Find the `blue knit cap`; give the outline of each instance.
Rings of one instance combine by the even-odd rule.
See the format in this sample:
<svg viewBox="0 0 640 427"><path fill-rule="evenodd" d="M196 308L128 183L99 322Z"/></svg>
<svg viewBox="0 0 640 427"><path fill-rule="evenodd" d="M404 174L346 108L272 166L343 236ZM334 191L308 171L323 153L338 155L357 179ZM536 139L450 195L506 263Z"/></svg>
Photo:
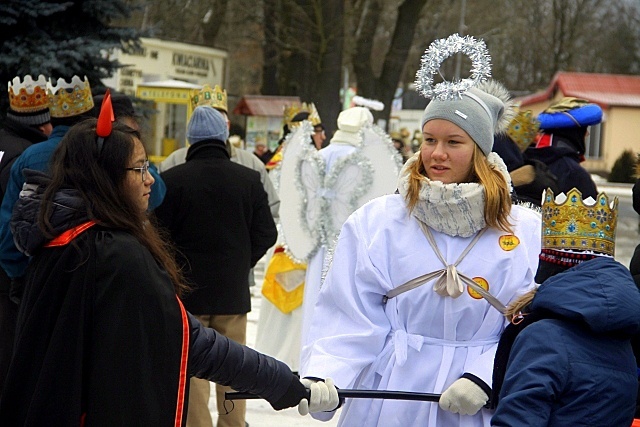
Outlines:
<svg viewBox="0 0 640 427"><path fill-rule="evenodd" d="M194 110L187 126L187 139L191 145L204 140L216 140L224 142L228 139L229 132L226 120L220 112L209 106L197 106Z"/></svg>

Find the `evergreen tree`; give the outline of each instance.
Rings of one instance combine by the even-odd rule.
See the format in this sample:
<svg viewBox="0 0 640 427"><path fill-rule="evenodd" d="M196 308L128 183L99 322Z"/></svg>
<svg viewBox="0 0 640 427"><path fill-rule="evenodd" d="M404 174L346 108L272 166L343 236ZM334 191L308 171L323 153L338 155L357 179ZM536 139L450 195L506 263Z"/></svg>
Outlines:
<svg viewBox="0 0 640 427"><path fill-rule="evenodd" d="M130 2L123 0L51 1L25 0L3 0L0 4L0 26L3 30L0 38L0 84L4 84L17 76L21 77L30 73L35 79L40 73L50 78L54 84L59 77L69 81L75 74L82 78L86 75L92 87L101 86L103 78L109 77L121 65L115 60L110 58L109 54L113 48L120 47L125 49L137 45L141 34L136 29L116 26L116 22L124 22L133 12ZM4 120L8 104L8 94L0 95L0 123Z"/></svg>
<svg viewBox="0 0 640 427"><path fill-rule="evenodd" d="M636 157L631 150L625 150L615 161L608 179L609 182L633 183L637 180L634 175L636 164Z"/></svg>

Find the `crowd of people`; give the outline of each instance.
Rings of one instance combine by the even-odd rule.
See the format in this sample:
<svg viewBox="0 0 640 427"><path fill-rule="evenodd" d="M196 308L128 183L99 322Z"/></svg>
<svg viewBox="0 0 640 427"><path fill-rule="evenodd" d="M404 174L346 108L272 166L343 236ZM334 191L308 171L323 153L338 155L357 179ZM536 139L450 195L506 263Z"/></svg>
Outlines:
<svg viewBox="0 0 640 427"><path fill-rule="evenodd" d="M193 95L185 145L157 164L150 163L132 98L108 88L92 88L87 78L51 79L26 75L14 78L7 86L10 103L0 141L0 418L6 426L75 425L161 425L214 426L208 404L214 382L219 427L245 427L245 400L227 400L228 391L246 392L267 400L275 411L296 406L300 414L326 421L339 414L339 426L629 426L638 415L640 335L640 244L628 268L614 259L618 200L600 192L583 166L587 128L602 121L602 108L583 99L563 98L538 115L520 108L502 84L486 77L448 97L433 88L416 137L406 129L387 133L376 125L372 111L361 105L340 112L335 134L328 136L313 102L283 110L283 136L273 151L260 141L251 152L231 142L226 89L205 85ZM263 258L266 266L255 350L245 345L255 266ZM425 400L390 397L387 391L432 395ZM640 164L632 206L640 215ZM368 390L366 397L341 397L344 390Z"/></svg>

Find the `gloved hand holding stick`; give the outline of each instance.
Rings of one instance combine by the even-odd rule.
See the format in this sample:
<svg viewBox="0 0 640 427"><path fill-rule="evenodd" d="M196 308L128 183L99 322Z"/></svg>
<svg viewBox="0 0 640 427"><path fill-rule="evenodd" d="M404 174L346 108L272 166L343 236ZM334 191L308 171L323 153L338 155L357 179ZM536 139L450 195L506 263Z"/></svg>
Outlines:
<svg viewBox="0 0 640 427"><path fill-rule="evenodd" d="M337 389L338 396L340 400L347 398L387 399L404 400L412 400L421 401L438 402L440 398L441 394L422 393L402 391L380 390L369 390L347 389ZM253 399L259 399L260 397L251 393L235 392L227 392L224 397L228 400Z"/></svg>

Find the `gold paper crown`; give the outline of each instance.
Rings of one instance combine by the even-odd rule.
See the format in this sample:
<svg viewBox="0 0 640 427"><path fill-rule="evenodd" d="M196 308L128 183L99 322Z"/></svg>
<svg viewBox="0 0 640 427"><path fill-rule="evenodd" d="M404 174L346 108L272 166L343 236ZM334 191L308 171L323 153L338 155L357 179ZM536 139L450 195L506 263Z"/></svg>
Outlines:
<svg viewBox="0 0 640 427"><path fill-rule="evenodd" d="M615 251L615 237L617 222L618 197L614 197L613 202L609 203L609 197L603 193L599 193L595 202L592 198L588 198L584 201L594 203L584 204L580 191L574 188L567 192L566 198L562 192L555 198L552 190L548 189L543 193L542 210L542 249L585 251L590 251L613 256Z"/></svg>
<svg viewBox="0 0 640 427"><path fill-rule="evenodd" d="M302 122L300 121L292 122L293 118L298 114L302 112L306 112L310 114L306 120L310 121L313 126L321 124L321 120L318 112L314 104L315 103L308 103L303 102L301 105L297 104L294 104L284 107L284 124L288 125L290 129L297 127Z"/></svg>
<svg viewBox="0 0 640 427"><path fill-rule="evenodd" d="M519 149L523 152L534 142L538 133L540 127L540 123L530 110L521 110L519 108L517 113L513 120L508 125L507 133L512 140L518 145Z"/></svg>
<svg viewBox="0 0 640 427"><path fill-rule="evenodd" d="M207 105L219 110L221 110L228 114L227 99L227 92L217 85L213 89L206 83L200 91L194 91L194 94L191 99L193 108L203 105Z"/></svg>
<svg viewBox="0 0 640 427"><path fill-rule="evenodd" d="M285 105L283 108L283 124L288 126L290 125L292 120L296 115L302 111L301 106L300 104L292 104L290 105Z"/></svg>
<svg viewBox="0 0 640 427"><path fill-rule="evenodd" d="M313 126L316 126L322 123L318 112L316 108L314 103L310 103L306 106L310 114L307 120L309 120ZM305 105L303 102L303 106Z"/></svg>
<svg viewBox="0 0 640 427"><path fill-rule="evenodd" d="M49 101L46 90L47 86L47 81L44 75L39 75L37 80L34 81L30 75L26 75L21 83L20 77L15 77L12 82L8 82L8 91L10 103L10 108L14 111L20 113L31 113L48 109L49 107Z"/></svg>
<svg viewBox="0 0 640 427"><path fill-rule="evenodd" d="M49 105L51 117L58 118L63 118L76 116L91 110L94 105L89 82L85 75L83 82L78 76L74 76L69 84L60 77L54 87L50 81L48 84Z"/></svg>

